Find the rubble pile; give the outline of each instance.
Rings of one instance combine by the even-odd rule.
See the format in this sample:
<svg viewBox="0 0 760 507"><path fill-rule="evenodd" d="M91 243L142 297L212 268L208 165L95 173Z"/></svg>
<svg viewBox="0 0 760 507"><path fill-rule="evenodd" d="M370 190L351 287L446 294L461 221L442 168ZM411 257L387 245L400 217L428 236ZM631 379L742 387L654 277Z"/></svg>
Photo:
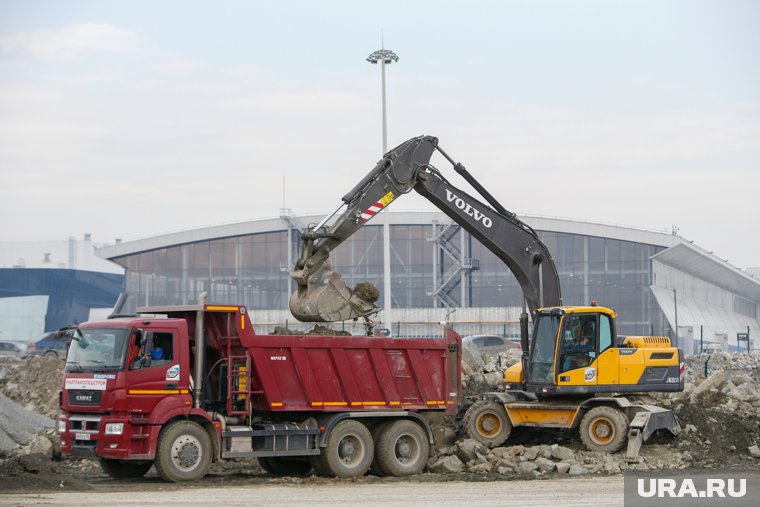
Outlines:
<svg viewBox="0 0 760 507"><path fill-rule="evenodd" d="M653 396L658 404L675 412L684 431L679 436L675 444L692 468L712 468L728 466L760 467L760 453L756 450L760 441L760 355L743 353L737 354L719 352L710 354L702 354L689 358L686 362L686 384L683 392L667 394L663 393ZM705 364L707 364L707 374L705 377Z"/></svg>
<svg viewBox="0 0 760 507"><path fill-rule="evenodd" d="M59 359L39 356L23 360L5 360L0 363L0 392L28 410L53 418L57 418L59 402L58 394L61 389L64 362Z"/></svg>
<svg viewBox="0 0 760 507"><path fill-rule="evenodd" d="M553 474L575 476L591 474L615 474L630 469L640 470L661 469L682 469L689 465L679 452L666 450L660 445L655 451L643 454L639 463L629 464L624 461L624 453L613 454L576 450L555 443L530 446L510 445L489 449L473 439L463 439L450 447L441 449L430 459L428 468L430 472L444 474L461 474L465 473L486 475L505 478L537 478Z"/></svg>
<svg viewBox="0 0 760 507"><path fill-rule="evenodd" d="M488 391L493 391L503 383L505 369L520 362L522 354L520 349L509 349L494 356L480 353L475 346L465 346L463 350L462 373L462 384L464 396L469 396Z"/></svg>
<svg viewBox="0 0 760 507"><path fill-rule="evenodd" d="M0 393L0 457L31 453L40 453L52 455L54 432L54 423L52 419L27 409Z"/></svg>

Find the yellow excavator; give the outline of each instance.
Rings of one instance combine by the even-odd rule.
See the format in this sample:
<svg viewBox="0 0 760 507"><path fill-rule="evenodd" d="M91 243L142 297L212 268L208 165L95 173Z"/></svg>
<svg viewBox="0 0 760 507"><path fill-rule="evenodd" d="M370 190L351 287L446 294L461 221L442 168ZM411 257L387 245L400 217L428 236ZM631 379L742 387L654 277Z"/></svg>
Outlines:
<svg viewBox="0 0 760 507"><path fill-rule="evenodd" d="M627 395L682 391L684 386L683 350L671 346L669 337L634 336L617 339L615 331L615 311L597 305L590 306L563 306L542 308L535 311L532 337L528 339L527 314L521 318L523 359L504 372L504 391L482 394L465 412L462 423L469 436L488 446L497 446L506 443L514 427L578 429L583 443L590 451L617 452L628 442L626 461L637 462L640 445L659 429L666 429L676 436L681 430L673 411L631 400Z"/></svg>
<svg viewBox="0 0 760 507"><path fill-rule="evenodd" d="M328 263L330 252L403 194L415 190L471 234L508 266L522 288L525 303L521 318L522 361L505 372L504 390L478 396L460 419L466 434L489 446L501 445L508 439L513 427L578 428L584 444L591 450L617 452L628 441L627 460L636 461L641 443L657 430L666 429L676 434L681 430L672 411L635 401L623 395L684 390L683 351L672 346L668 337L628 337L620 340L616 333L614 310L592 304L588 306L563 306L558 272L550 253L533 229L501 205L465 168L441 149L435 136L421 136L409 140L389 151L344 198L336 210L314 227L302 234L303 246L291 276L298 286L289 303L292 314L303 322L333 322L358 318L380 311L373 303L348 287ZM437 150L488 204L452 185L429 161ZM533 331L529 337L528 310L532 313Z"/></svg>

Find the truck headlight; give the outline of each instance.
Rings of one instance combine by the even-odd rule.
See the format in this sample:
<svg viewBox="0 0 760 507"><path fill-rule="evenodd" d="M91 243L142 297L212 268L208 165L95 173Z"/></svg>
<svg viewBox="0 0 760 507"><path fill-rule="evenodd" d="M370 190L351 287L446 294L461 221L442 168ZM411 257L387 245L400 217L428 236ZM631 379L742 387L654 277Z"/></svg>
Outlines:
<svg viewBox="0 0 760 507"><path fill-rule="evenodd" d="M64 433L66 430L66 420L64 419L59 419L58 422L58 432L60 433Z"/></svg>
<svg viewBox="0 0 760 507"><path fill-rule="evenodd" d="M107 423L105 427L105 434L110 435L119 435L123 433L124 429L124 423Z"/></svg>

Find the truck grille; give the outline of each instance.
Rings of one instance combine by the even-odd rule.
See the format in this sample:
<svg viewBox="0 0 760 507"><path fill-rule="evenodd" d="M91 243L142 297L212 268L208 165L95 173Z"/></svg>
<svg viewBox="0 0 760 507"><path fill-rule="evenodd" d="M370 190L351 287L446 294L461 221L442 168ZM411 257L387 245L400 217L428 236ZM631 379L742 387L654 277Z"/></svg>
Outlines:
<svg viewBox="0 0 760 507"><path fill-rule="evenodd" d="M94 433L98 433L100 429L101 416L71 416L69 419L70 431Z"/></svg>

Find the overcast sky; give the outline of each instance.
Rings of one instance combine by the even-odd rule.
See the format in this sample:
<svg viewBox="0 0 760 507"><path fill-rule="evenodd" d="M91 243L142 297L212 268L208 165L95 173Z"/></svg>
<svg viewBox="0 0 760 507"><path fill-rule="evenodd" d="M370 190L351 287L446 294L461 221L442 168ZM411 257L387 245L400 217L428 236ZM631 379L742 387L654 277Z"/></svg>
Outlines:
<svg viewBox="0 0 760 507"><path fill-rule="evenodd" d="M740 267L760 266L760 2L751 0L669 1L357 1L71 1L0 0L0 241L59 240L91 232L95 241L125 240L213 224L277 216L283 204L298 214L329 212L381 156L380 69L364 60L382 41L401 58L387 69L389 146L423 133L438 136L443 149L460 161L508 208L520 214L554 216L670 231L675 224L681 235ZM398 200L395 209L427 209L427 202L416 196ZM439 157L433 161L448 177L453 173Z"/></svg>

